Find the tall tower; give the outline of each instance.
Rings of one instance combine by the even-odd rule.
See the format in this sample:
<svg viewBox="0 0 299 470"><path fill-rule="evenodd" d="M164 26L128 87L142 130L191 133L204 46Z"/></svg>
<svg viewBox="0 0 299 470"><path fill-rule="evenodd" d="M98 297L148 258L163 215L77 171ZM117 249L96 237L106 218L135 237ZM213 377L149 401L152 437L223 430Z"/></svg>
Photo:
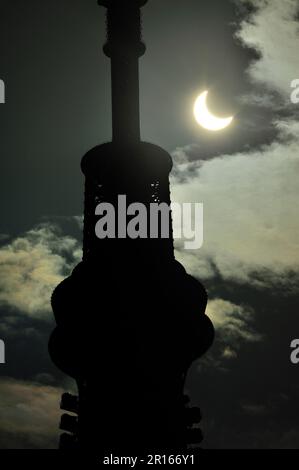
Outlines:
<svg viewBox="0 0 299 470"><path fill-rule="evenodd" d="M200 432L191 425L200 419L197 410L187 407L184 392L185 376L192 361L204 354L213 342L213 327L205 312L207 297L205 290L198 281L186 273L185 269L175 260L171 224L168 238L163 238L160 232L157 238L144 237L133 239L117 231L122 229L122 208L117 207L119 195L126 195L127 205L138 202L149 208L151 203L170 205L169 176L172 166L172 160L168 153L157 146L140 141L138 59L146 51L141 39L140 9L148 0L99 0L99 4L107 8L107 41L103 50L111 60L113 142L97 146L82 158L82 170L85 176L85 198L83 260L55 290L52 297L52 305L57 325L50 339L49 350L54 363L63 371L77 381L78 397L64 394L61 406L66 411L75 412L77 416L62 415L61 428L66 431L61 438L61 448L78 448L89 453L108 455L112 452L119 455L139 455L151 452L167 453L186 451L191 441L200 440ZM109 203L116 209L116 238L98 239L95 228L100 218L95 208L102 202Z"/></svg>

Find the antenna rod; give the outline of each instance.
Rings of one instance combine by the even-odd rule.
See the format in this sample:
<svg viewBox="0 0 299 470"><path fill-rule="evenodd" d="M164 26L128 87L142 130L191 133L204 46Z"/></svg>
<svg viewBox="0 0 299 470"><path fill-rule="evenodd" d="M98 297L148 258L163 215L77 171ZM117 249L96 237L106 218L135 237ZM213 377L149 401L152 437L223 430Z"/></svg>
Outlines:
<svg viewBox="0 0 299 470"><path fill-rule="evenodd" d="M140 120L139 97L139 57L143 55L145 51L145 46L141 39L141 20L140 7L145 4L148 0L99 0L98 4L107 7L107 41L104 47L104 52L111 60L112 105L112 120L113 142L122 143L135 143L140 141Z"/></svg>

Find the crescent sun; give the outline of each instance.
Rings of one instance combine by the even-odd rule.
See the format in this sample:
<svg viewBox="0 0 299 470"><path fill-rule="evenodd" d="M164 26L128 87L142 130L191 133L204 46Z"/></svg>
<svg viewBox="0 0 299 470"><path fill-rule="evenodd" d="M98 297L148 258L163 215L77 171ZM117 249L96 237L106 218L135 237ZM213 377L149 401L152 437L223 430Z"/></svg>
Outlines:
<svg viewBox="0 0 299 470"><path fill-rule="evenodd" d="M194 106L194 114L195 118L199 125L208 130L213 131L218 131L223 129L227 127L231 124L233 120L233 116L225 118L220 118L213 115L209 110L207 105L207 101L208 91L203 91L196 100Z"/></svg>

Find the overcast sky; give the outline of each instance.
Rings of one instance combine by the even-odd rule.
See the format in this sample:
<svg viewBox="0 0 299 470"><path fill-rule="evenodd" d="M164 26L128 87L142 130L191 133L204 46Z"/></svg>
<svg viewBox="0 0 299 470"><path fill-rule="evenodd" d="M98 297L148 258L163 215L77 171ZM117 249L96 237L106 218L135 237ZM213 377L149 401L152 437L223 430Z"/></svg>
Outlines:
<svg viewBox="0 0 299 470"><path fill-rule="evenodd" d="M205 240L202 250L187 253L178 242L176 253L189 272L203 281L209 293L208 311L216 327L217 339L209 354L190 371L187 387L194 403L201 406L204 417L203 428L206 448L299 448L298 396L299 392L299 367L290 363L290 341L299 336L298 299L299 254L298 182L299 164L299 105L291 102L291 82L299 77L299 2L294 0L150 0L143 10L143 34L148 50L140 62L141 126L143 139L160 145L172 154L175 164L171 180L172 201L204 202ZM47 352L47 339L53 325L49 301L52 290L81 258L80 216L83 206L83 180L80 170L80 160L85 152L97 144L111 139L110 84L109 60L101 53L105 35L104 10L93 0L43 0L0 0L0 77L6 84L6 103L0 105L1 203L0 236L0 338L6 341L7 364L0 367L0 448L51 448L57 445L60 392L74 385L51 364ZM235 115L233 126L216 134L202 130L193 119L192 109L195 98L205 89L209 89L209 108L219 116Z"/></svg>

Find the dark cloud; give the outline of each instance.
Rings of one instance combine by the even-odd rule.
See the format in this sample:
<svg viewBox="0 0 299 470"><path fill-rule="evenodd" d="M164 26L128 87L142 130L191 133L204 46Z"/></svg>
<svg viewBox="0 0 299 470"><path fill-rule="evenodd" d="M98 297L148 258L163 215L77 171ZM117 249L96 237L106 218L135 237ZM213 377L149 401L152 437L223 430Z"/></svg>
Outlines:
<svg viewBox="0 0 299 470"><path fill-rule="evenodd" d="M62 391L61 389L23 381L19 381L3 377L0 381L0 413L1 417L0 428L0 449L53 449L57 448L58 442L59 406L60 398Z"/></svg>
<svg viewBox="0 0 299 470"><path fill-rule="evenodd" d="M261 335L261 341L240 341L236 352L238 357L222 357L224 332L218 331L215 344L205 359L194 364L189 374L188 389L194 403L202 407L204 416L203 429L206 437L205 446L209 448L263 448L267 449L286 448L298 448L298 391L299 386L298 375L298 367L290 363L290 339L298 336L299 328L298 314L298 295L285 296L284 291L277 288L270 293L257 290L251 285L241 287L236 284L214 279L207 283L210 296L216 295L237 305L246 298L247 306L252 315L254 329ZM226 345L234 351L235 341L231 338ZM248 327L244 327L245 333Z"/></svg>

